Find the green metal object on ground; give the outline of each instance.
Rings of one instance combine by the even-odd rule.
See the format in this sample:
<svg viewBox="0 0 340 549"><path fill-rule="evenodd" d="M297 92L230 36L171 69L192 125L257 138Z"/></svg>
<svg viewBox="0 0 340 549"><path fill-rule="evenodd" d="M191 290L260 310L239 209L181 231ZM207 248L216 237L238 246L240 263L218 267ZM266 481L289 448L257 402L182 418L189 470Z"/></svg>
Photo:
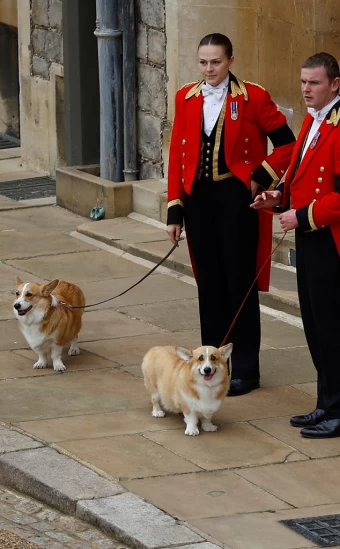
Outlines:
<svg viewBox="0 0 340 549"><path fill-rule="evenodd" d="M90 218L96 220L100 220L104 218L105 216L105 208L97 206L93 208L90 213Z"/></svg>

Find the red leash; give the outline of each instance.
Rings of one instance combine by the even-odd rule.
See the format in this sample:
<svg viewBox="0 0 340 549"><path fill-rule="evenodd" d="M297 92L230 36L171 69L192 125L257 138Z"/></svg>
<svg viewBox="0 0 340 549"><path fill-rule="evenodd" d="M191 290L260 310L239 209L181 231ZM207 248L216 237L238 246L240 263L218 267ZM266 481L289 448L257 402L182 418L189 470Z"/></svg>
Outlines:
<svg viewBox="0 0 340 549"><path fill-rule="evenodd" d="M231 332L238 318L247 299L251 291L258 279L260 275L267 263L280 245L285 237L287 233L288 232L285 232L278 243L273 249L270 254L265 261L258 273L255 279L251 285L241 304L229 329L220 346L221 347L223 347L226 343Z"/></svg>

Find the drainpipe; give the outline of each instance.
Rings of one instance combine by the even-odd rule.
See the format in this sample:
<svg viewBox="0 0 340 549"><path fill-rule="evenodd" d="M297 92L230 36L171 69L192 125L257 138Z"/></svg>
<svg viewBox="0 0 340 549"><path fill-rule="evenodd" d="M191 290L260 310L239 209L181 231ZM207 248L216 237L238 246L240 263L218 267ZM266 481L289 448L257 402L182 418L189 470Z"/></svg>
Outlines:
<svg viewBox="0 0 340 549"><path fill-rule="evenodd" d="M121 43L122 33L119 29L119 0L96 0L96 29L94 34L98 39L99 78L100 96L100 177L117 182L123 181L123 107Z"/></svg>
<svg viewBox="0 0 340 549"><path fill-rule="evenodd" d="M122 5L123 52L124 108L124 175L125 181L135 181L137 178L137 139L136 116L136 42L135 19L135 0L123 0Z"/></svg>

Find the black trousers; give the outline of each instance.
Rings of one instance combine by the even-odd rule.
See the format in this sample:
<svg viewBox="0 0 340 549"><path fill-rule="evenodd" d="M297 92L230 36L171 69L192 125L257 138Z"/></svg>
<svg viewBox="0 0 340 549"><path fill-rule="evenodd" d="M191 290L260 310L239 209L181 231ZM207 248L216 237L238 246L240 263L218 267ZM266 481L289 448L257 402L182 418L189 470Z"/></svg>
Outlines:
<svg viewBox="0 0 340 549"><path fill-rule="evenodd" d="M245 296L256 276L256 254L258 239L258 213L249 207L251 200L251 193L242 182L235 177L224 181L209 183L195 182L192 194L186 196L184 210L185 214L185 226L192 255L196 263L202 345L212 345L219 348ZM260 319L258 292L255 284L230 335L229 342L233 342L232 367L232 379L255 379L259 377Z"/></svg>
<svg viewBox="0 0 340 549"><path fill-rule="evenodd" d="M329 227L314 232L304 233L297 228L296 233L296 254L298 290L302 317L306 338L314 365L317 371L317 407L326 411L326 419L340 418L340 258Z"/></svg>

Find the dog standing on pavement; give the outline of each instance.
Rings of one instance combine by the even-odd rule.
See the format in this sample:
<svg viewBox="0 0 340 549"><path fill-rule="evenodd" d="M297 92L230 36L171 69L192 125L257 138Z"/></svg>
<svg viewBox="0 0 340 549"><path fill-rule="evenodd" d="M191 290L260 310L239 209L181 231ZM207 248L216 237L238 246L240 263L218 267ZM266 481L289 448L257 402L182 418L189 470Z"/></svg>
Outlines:
<svg viewBox="0 0 340 549"><path fill-rule="evenodd" d="M34 364L34 368L47 368L49 355L51 356L54 371L62 371L66 369L62 361L62 351L64 346L70 344L69 355L79 355L80 351L77 341L77 337L81 328L83 309L72 309L60 303L60 301L72 306L84 307L85 303L84 295L80 288L74 284L56 279L47 284L31 283L24 283L18 276L16 280L17 285L16 298L13 306L15 316L18 320L22 332L28 344L38 355L38 361Z"/></svg>
<svg viewBox="0 0 340 549"><path fill-rule="evenodd" d="M193 436L199 435L198 423L200 419L202 431L216 431L217 427L211 420L214 413L220 408L229 388L229 372L227 361L232 351L232 343L218 349L211 346L202 346L194 350L174 346L154 347L150 349L143 359L142 368L146 388L150 392L153 409L151 414L155 417L165 417L164 410L174 413L183 413L186 425L185 434Z"/></svg>

